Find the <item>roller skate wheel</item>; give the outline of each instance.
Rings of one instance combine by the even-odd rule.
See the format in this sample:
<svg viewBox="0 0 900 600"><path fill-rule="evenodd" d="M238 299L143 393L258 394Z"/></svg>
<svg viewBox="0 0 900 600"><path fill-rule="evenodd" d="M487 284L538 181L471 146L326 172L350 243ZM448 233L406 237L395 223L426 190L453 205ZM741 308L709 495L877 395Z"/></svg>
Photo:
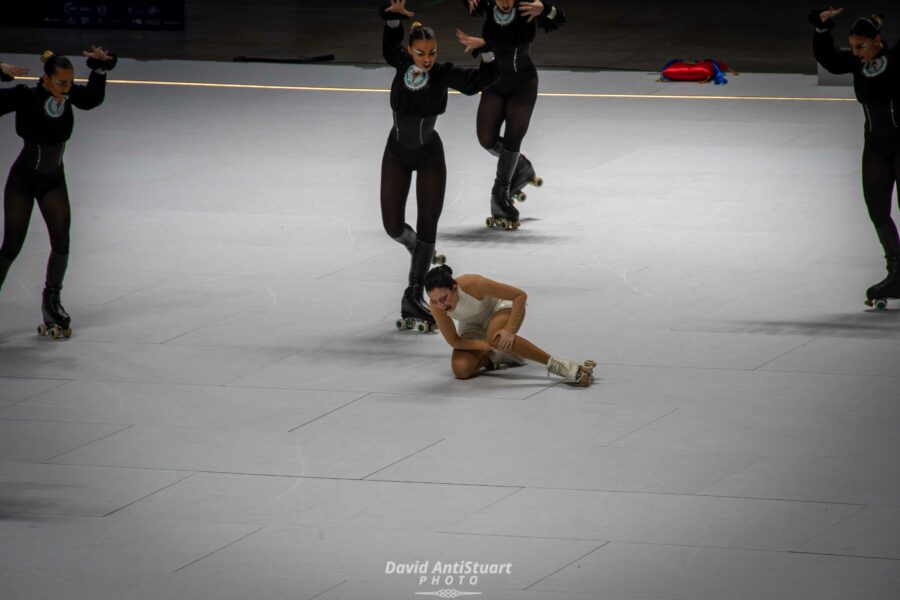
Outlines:
<svg viewBox="0 0 900 600"><path fill-rule="evenodd" d="M486 226L489 228L493 228L495 224L494 220L492 217L488 217L486 220Z"/></svg>
<svg viewBox="0 0 900 600"><path fill-rule="evenodd" d="M500 222L500 225L503 230L505 230L509 228L509 223L505 220Z"/></svg>
<svg viewBox="0 0 900 600"><path fill-rule="evenodd" d="M62 332L58 326L55 325L50 328L49 332L53 339L58 339L62 336Z"/></svg>
<svg viewBox="0 0 900 600"><path fill-rule="evenodd" d="M405 320L401 319L398 319L395 324L398 330L403 330L407 328L406 325Z"/></svg>
<svg viewBox="0 0 900 600"><path fill-rule="evenodd" d="M39 336L43 337L47 335L48 331L48 329L45 324L40 324L37 329Z"/></svg>
<svg viewBox="0 0 900 600"><path fill-rule="evenodd" d="M883 311L887 309L887 300L885 299L878 299L874 301L874 305L875 309L879 311Z"/></svg>
<svg viewBox="0 0 900 600"><path fill-rule="evenodd" d="M527 200L527 196L526 194L522 192L517 192L519 193L514 194L512 198L513 202L523 202Z"/></svg>
<svg viewBox="0 0 900 600"><path fill-rule="evenodd" d="M442 265L446 263L446 256L442 254L436 254L433 259L432 264L438 265Z"/></svg>
<svg viewBox="0 0 900 600"><path fill-rule="evenodd" d="M535 187L541 187L544 183L542 178L536 176L529 182Z"/></svg>
<svg viewBox="0 0 900 600"><path fill-rule="evenodd" d="M65 338L71 338L73 331L70 327L62 331L62 336Z"/></svg>
<svg viewBox="0 0 900 600"><path fill-rule="evenodd" d="M417 330L421 333L423 333L427 332L428 328L427 324L423 323L420 322L417 326Z"/></svg>

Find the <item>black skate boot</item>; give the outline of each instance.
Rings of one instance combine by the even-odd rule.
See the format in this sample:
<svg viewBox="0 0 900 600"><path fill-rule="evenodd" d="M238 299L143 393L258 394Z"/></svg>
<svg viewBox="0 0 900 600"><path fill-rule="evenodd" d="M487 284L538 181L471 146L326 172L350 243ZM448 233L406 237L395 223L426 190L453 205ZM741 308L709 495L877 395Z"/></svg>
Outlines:
<svg viewBox="0 0 900 600"><path fill-rule="evenodd" d="M417 241L417 236L415 231L408 224L404 224L404 231L400 236L393 239L407 248L407 249L411 256L414 252ZM431 265L442 265L446 263L446 256L435 252L431 260Z"/></svg>
<svg viewBox="0 0 900 600"><path fill-rule="evenodd" d="M5 279L12 263L11 261L1 254L0 255L0 289L2 289Z"/></svg>
<svg viewBox="0 0 900 600"><path fill-rule="evenodd" d="M72 337L71 319L61 304L60 296L64 277L67 267L68 255L62 255L51 252L47 268L47 275L42 300L42 313L43 321L38 328L39 335L43 336L48 335L55 339Z"/></svg>
<svg viewBox="0 0 900 600"><path fill-rule="evenodd" d="M434 256L434 244L418 241L413 252L409 277L409 284L405 291L401 300L401 317L396 323L397 328L401 330L413 329L422 333L430 332L437 329L433 316L424 300L424 278L429 266L429 257Z"/></svg>
<svg viewBox="0 0 900 600"><path fill-rule="evenodd" d="M501 149L498 161L497 174L491 194L491 216L487 218L486 224L489 228L516 229L520 224L518 211L513 205L510 193L511 182L519 156L519 152L511 152Z"/></svg>
<svg viewBox="0 0 900 600"><path fill-rule="evenodd" d="M516 202L522 202L526 200L527 196L523 191L526 185L532 185L535 187L539 187L543 185L543 179L537 176L532 164L521 152L511 182L510 187L512 200ZM501 136L495 146L487 150L491 155L499 157L503 148L503 139Z"/></svg>
<svg viewBox="0 0 900 600"><path fill-rule="evenodd" d="M892 223L876 230L885 252L887 275L883 280L869 288L866 293L867 297L866 304L874 307L878 310L885 310L887 306L887 300L900 298L900 238L895 227Z"/></svg>
<svg viewBox="0 0 900 600"><path fill-rule="evenodd" d="M527 199L527 195L523 191L528 184L538 188L544 184L542 178L538 177L532 164L524 154L520 154L516 169L512 179L510 187L512 200L516 202L523 202Z"/></svg>

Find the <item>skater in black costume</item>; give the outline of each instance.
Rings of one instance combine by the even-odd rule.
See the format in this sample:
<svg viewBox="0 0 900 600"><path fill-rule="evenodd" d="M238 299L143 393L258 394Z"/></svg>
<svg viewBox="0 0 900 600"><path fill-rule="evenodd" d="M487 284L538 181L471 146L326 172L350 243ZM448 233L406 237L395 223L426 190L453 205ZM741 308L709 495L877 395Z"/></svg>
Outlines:
<svg viewBox="0 0 900 600"><path fill-rule="evenodd" d="M457 30L457 36L467 51L478 52L483 45L488 45L494 52L502 75L499 81L481 96L477 118L477 133L480 145L498 158L496 176L491 195L491 216L488 220L488 226L499 226L505 229L519 227L519 213L513 204L515 197L524 198L520 191L529 183L542 184L529 160L520 151L522 142L527 132L537 97L538 87L537 71L529 55L530 46L536 36L538 27L550 33L566 22L566 16L562 9L550 0L462 0L472 16L486 16L480 39ZM501 136L501 129L505 122L505 128Z"/></svg>
<svg viewBox="0 0 900 600"><path fill-rule="evenodd" d="M816 60L827 70L835 74L853 73L856 98L863 106L865 114L865 133L862 163L863 191L868 212L885 253L888 274L886 278L868 289L866 303L884 309L888 298L900 298L900 239L896 225L891 216L892 193L900 178L900 52L896 46L891 50L881 35L883 16L875 15L858 19L851 28L849 38L851 50L837 50L831 31L835 24L834 18L844 10L832 7L826 10L816 9L810 12L809 19L816 29L814 36L814 52Z"/></svg>
<svg viewBox="0 0 900 600"><path fill-rule="evenodd" d="M433 328L435 320L424 301L424 278L435 257L435 245L438 221L442 210L446 183L446 166L441 138L435 130L436 118L446 110L449 87L468 95L475 94L492 84L499 76L489 51L483 54L480 68L461 68L448 63L438 63L435 34L432 30L416 22L411 25L408 46L403 45L404 33L399 21L415 14L406 9L406 0L393 0L379 11L386 23L383 34L383 53L385 59L396 71L391 87L390 100L394 121L383 156L381 176L381 208L384 228L390 237L405 246L412 256L407 287L401 301L401 317L397 327L427 331ZM416 230L405 222L405 208L413 171L417 172L416 185L418 216Z"/></svg>
<svg viewBox="0 0 900 600"><path fill-rule="evenodd" d="M73 130L73 107L89 110L99 106L104 100L107 71L115 66L117 57L95 46L90 52L84 52L91 71L87 85L74 85L74 69L70 59L47 52L43 54L44 72L38 84L32 88L22 85L0 91L0 115L15 112L16 133L24 140L24 147L11 168L4 191L4 235L0 255L0 288L11 265L23 247L35 199L47 225L51 245L42 304L43 323L39 330L42 335L49 332L54 338L71 336L70 318L61 304L60 294L68 262L69 249L70 207L63 163L65 145Z"/></svg>

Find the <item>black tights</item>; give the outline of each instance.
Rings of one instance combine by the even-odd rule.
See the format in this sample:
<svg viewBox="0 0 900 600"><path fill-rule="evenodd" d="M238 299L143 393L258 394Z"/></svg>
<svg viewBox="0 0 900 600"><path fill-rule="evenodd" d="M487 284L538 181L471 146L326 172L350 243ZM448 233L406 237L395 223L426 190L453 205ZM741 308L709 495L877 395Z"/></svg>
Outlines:
<svg viewBox="0 0 900 600"><path fill-rule="evenodd" d="M892 197L895 188L900 180L900 132L887 134L869 135L865 143L862 164L863 188L867 209L881 241L887 251L892 251L900 245L895 224L891 217Z"/></svg>
<svg viewBox="0 0 900 600"><path fill-rule="evenodd" d="M537 97L538 85L537 75L519 84L507 94L500 81L494 88L490 88L481 94L477 117L477 133L480 145L488 150L494 149L501 140L501 128L505 121L505 129L502 135L503 148L511 152L519 152L524 138L528 130Z"/></svg>
<svg viewBox="0 0 900 600"><path fill-rule="evenodd" d="M438 137L425 146L414 150L406 149L396 143L389 142L383 157L381 176L381 207L384 229L391 238L398 238L404 233L406 202L411 185L412 173L416 170L417 224L416 231L419 240L431 244L435 243L438 221L442 211L446 184L446 168L443 147Z"/></svg>
<svg viewBox="0 0 900 600"><path fill-rule="evenodd" d="M50 176L39 174L29 174L21 177L12 172L5 186L4 201L4 236L0 253L10 262L16 259L22 248L26 237L35 199L47 226L52 251L57 254L66 256L69 252L69 234L71 219L70 205L65 178L61 173Z"/></svg>

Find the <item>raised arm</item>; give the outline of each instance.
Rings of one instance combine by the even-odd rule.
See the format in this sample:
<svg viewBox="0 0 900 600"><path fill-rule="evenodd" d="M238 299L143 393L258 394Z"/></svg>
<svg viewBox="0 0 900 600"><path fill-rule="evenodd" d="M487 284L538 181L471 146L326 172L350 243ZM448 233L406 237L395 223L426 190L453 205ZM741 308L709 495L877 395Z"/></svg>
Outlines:
<svg viewBox="0 0 900 600"><path fill-rule="evenodd" d="M462 0L463 4L471 16L481 17L485 14L489 6L492 6L492 0Z"/></svg>
<svg viewBox="0 0 900 600"><path fill-rule="evenodd" d="M815 58L825 69L834 74L842 74L854 72L859 62L850 51L837 49L831 31L836 24L833 18L843 12L843 8L837 9L831 8L823 10L815 9L808 14L808 21L816 28L813 40L813 49Z"/></svg>
<svg viewBox="0 0 900 600"><path fill-rule="evenodd" d="M383 55L387 63L399 69L403 64L406 51L403 46L404 31L400 21L409 18L415 14L405 9L406 0L393 0L388 4L383 5L378 11L385 23L383 34Z"/></svg>
<svg viewBox="0 0 900 600"><path fill-rule="evenodd" d="M28 68L19 67L15 65L4 63L0 60L0 81L12 81L18 76L23 76L28 74Z"/></svg>
<svg viewBox="0 0 900 600"><path fill-rule="evenodd" d="M539 0L521 1L519 5L522 15L526 16L530 22L536 19L537 25L543 29L548 33L556 30L568 20L562 8L550 0L545 1Z"/></svg>
<svg viewBox="0 0 900 600"><path fill-rule="evenodd" d="M91 70L87 85L74 85L69 94L69 99L73 106L83 110L90 110L97 107L104 101L106 85L106 73L115 68L117 61L117 56L107 52L99 47L95 47L89 52L82 53L88 58L87 65Z"/></svg>

